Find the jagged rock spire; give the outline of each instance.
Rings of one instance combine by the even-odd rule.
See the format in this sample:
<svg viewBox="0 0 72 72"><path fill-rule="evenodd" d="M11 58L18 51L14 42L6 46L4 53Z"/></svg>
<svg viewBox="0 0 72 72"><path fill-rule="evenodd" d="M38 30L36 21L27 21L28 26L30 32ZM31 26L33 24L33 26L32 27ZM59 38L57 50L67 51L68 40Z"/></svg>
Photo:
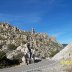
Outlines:
<svg viewBox="0 0 72 72"><path fill-rule="evenodd" d="M32 29L32 34L36 33L35 32L35 29L33 27Z"/></svg>

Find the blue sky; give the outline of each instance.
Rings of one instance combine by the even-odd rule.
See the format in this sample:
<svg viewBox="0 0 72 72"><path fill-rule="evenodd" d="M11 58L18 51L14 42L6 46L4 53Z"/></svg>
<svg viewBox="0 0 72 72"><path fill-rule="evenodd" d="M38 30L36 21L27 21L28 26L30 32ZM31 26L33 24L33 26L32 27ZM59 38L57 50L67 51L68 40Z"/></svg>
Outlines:
<svg viewBox="0 0 72 72"><path fill-rule="evenodd" d="M53 35L56 36L57 40L61 43L70 43L68 42L72 41L72 0L0 0L0 21L3 22L7 22L23 30L31 30L32 26L33 27L35 28L37 32L41 32L44 33L42 32L48 33L49 36Z"/></svg>

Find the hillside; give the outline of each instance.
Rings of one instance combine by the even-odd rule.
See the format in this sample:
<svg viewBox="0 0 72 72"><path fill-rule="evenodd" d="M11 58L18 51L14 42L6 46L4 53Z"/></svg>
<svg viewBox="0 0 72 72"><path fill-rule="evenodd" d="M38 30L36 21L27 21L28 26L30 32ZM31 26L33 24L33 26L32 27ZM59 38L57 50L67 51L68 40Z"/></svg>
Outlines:
<svg viewBox="0 0 72 72"><path fill-rule="evenodd" d="M52 57L62 49L63 49L63 46L59 43L57 41L55 37L53 36L49 37L46 33L39 33L35 32L35 30L33 27L31 32L29 31L23 31L15 27L10 25L11 24L5 23L0 23L0 50L5 52L7 54L5 55L11 54L11 55L13 54L11 53L18 54L17 49L19 46L24 45L26 45L24 44L29 42L30 44L31 49L35 50L35 56L39 58L44 59L50 57Z"/></svg>

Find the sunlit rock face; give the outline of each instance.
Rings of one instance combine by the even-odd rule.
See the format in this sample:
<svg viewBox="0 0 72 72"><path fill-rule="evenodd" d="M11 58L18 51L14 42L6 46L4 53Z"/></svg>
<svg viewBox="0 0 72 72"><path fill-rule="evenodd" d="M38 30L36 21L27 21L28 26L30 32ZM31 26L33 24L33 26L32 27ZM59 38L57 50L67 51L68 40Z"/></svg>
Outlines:
<svg viewBox="0 0 72 72"><path fill-rule="evenodd" d="M65 48L55 55L52 59L54 60L58 60L65 59L66 60L67 59L71 59L72 61L72 42L68 44Z"/></svg>
<svg viewBox="0 0 72 72"><path fill-rule="evenodd" d="M7 54L7 58L12 60L14 57L14 59L18 59L21 58L27 53L28 49L26 45L22 45L18 47L17 47L15 51L14 49L11 53ZM21 57L19 57L19 56L20 56ZM17 58L17 57L18 57L18 58Z"/></svg>
<svg viewBox="0 0 72 72"><path fill-rule="evenodd" d="M48 39L50 39L50 41L54 42L58 42L56 40L56 37L55 36L52 36Z"/></svg>
<svg viewBox="0 0 72 72"><path fill-rule="evenodd" d="M18 49L15 50L20 51L25 54L28 52L27 44L23 45L22 45L16 48Z"/></svg>
<svg viewBox="0 0 72 72"><path fill-rule="evenodd" d="M12 60L19 60L20 62L21 63L26 64L26 59L25 58L27 57L25 57L27 53L28 57L29 58L30 58L30 54L28 49L27 44L21 44L21 45L16 48L16 49L12 51L8 51L6 54L7 59ZM35 55L35 50L31 49L32 56L31 57L31 62L35 62L33 60L33 55ZM28 58L28 60L29 60L29 59Z"/></svg>
<svg viewBox="0 0 72 72"><path fill-rule="evenodd" d="M24 55L22 58L22 63L25 64L26 64Z"/></svg>

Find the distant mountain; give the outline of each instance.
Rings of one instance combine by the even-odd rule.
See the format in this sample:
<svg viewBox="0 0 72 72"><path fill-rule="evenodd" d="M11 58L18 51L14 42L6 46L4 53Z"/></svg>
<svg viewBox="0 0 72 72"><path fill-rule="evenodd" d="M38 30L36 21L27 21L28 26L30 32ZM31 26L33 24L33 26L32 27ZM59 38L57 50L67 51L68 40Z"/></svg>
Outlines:
<svg viewBox="0 0 72 72"><path fill-rule="evenodd" d="M69 44L63 44L62 43L63 47L65 47Z"/></svg>

